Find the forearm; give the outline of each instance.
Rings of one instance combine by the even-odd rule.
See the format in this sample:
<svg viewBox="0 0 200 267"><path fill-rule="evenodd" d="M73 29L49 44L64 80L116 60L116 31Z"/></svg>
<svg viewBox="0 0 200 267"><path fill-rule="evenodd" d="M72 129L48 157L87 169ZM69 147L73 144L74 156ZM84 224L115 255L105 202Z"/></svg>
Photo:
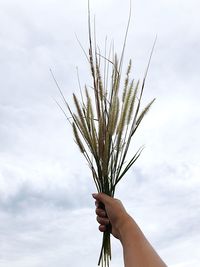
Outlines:
<svg viewBox="0 0 200 267"><path fill-rule="evenodd" d="M120 234L120 240L122 244L123 248L124 258L125 267L166 267L166 265L159 256L145 237L144 235L138 226L132 218L131 218L121 227Z"/></svg>
<svg viewBox="0 0 200 267"><path fill-rule="evenodd" d="M102 193L98 194L93 194L93 197L97 200L96 204L98 208L100 203L102 203L105 205L106 211L102 209L96 208L97 220L100 224L100 231L104 232L109 222L112 226L112 234L121 241L123 247L124 259L125 267L167 267L148 241L134 220L128 214L119 200L110 197Z"/></svg>

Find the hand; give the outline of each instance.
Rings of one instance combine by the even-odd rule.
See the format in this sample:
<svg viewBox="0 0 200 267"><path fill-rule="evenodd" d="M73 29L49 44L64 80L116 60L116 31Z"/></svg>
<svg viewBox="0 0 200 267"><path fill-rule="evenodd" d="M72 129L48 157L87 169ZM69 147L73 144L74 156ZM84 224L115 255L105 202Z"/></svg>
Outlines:
<svg viewBox="0 0 200 267"><path fill-rule="evenodd" d="M109 224L111 224L111 232L113 236L121 240L121 229L127 222L131 221L131 218L126 211L120 200L111 197L103 193L97 193L99 194L94 194L92 195L95 200L96 198L95 206L96 204L96 208L97 220L100 225L98 229L102 232L106 231ZM101 206L101 203L103 203L105 207L105 211Z"/></svg>
<svg viewBox="0 0 200 267"><path fill-rule="evenodd" d="M106 231L109 224L111 224L111 232L113 236L119 239L123 247L123 250L125 267L151 266L158 267L168 267L159 256L146 238L137 224L134 220L126 211L120 200L108 196L108 195L101 193L98 194L93 194L93 198L96 199L96 207L97 220L100 224L99 229L102 232ZM102 203L104 204L106 210L100 208Z"/></svg>

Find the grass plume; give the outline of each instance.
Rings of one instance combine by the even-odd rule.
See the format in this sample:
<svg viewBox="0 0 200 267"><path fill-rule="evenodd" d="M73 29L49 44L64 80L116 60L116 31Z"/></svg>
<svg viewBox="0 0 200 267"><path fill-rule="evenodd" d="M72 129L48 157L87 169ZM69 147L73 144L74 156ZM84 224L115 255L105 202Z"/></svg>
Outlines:
<svg viewBox="0 0 200 267"><path fill-rule="evenodd" d="M89 43L88 56L82 46L81 46L87 58L92 81L92 86L85 86L83 95L80 87L81 96L80 100L74 93L73 96L75 111L72 111L65 98L53 75L53 77L70 114L71 119L69 119L72 127L75 140L81 152L84 156L92 173L92 176L98 192L105 193L114 197L116 186L139 157L144 147L141 147L128 161L127 156L131 142L136 131L144 117L147 113L155 100L154 98L141 112L141 103L146 79L149 66L155 43L151 52L147 68L142 83L131 78L132 61L130 60L128 64L126 74L123 82L122 68L127 37L131 15L131 8L129 16L121 54L118 58L111 43L109 51L107 51L107 39L106 39L104 55L101 52L96 43L96 33L91 30L90 6L88 1L88 39ZM110 233L108 229L103 235L103 241L98 264L104 267L108 267L111 255Z"/></svg>

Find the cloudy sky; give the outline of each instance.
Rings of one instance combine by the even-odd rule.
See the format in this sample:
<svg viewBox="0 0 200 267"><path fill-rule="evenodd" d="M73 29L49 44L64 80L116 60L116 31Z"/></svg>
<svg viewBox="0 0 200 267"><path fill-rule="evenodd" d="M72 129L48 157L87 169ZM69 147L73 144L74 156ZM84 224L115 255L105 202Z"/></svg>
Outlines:
<svg viewBox="0 0 200 267"><path fill-rule="evenodd" d="M52 69L66 97L70 101L72 92L78 92L76 69L78 65L82 85L89 83L87 62L76 40L75 33L87 50L87 0L81 0L0 0L0 267L13 267L96 266L102 237L98 230L94 210L94 203L91 195L95 190L91 175L85 162L73 141L71 130L66 120L53 99L62 103L59 94L48 69ZM144 104L156 96L156 101L136 136L133 149L145 144L146 147L141 157L119 186L115 196L120 198L129 212L135 219L158 252L170 267L200 267L200 166L199 162L200 134L200 78L199 74L200 64L200 20L199 13L200 3L196 0L134 0L132 16L125 59L132 58L135 78L143 77L151 47L157 34L158 38L145 90ZM109 0L91 0L92 13L96 15L97 38L100 46L104 43L105 35L110 40L115 39L116 48L120 53L128 15L129 1ZM117 240L113 240L113 266L119 267L123 266L121 246Z"/></svg>

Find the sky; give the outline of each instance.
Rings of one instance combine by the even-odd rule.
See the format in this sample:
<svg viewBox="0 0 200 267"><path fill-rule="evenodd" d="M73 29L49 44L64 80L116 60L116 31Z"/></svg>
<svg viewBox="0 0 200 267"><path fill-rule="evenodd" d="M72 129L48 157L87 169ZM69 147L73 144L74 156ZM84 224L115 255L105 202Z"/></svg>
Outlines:
<svg viewBox="0 0 200 267"><path fill-rule="evenodd" d="M100 250L102 234L98 230L92 193L96 192L89 168L73 140L71 128L53 99L62 104L61 98L49 71L52 70L66 98L70 103L73 92L79 92L76 70L78 66L81 86L90 83L89 72L87 61L76 39L76 35L85 49L88 49L87 32L87 0L81 0L28 0L0 0L0 228L0 267L11 267L96 266ZM157 40L144 93L144 104L156 96L156 102L144 120L131 148L133 152L144 143L145 149L141 156L117 188L116 195L123 203L157 251L169 267L200 267L200 166L199 162L200 110L199 70L200 66L200 20L199 13L200 3L196 0L151 0L133 0L132 5L132 15L125 56L125 63L131 57L133 61L133 77L143 78L152 45L157 34ZM91 0L91 14L95 15L98 43L101 48L107 35L109 41L115 40L116 50L120 52L128 19L129 1L109 0ZM123 267L123 258L121 244L112 238L113 261L111 266Z"/></svg>

